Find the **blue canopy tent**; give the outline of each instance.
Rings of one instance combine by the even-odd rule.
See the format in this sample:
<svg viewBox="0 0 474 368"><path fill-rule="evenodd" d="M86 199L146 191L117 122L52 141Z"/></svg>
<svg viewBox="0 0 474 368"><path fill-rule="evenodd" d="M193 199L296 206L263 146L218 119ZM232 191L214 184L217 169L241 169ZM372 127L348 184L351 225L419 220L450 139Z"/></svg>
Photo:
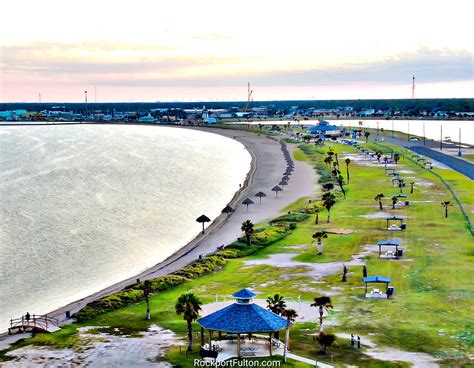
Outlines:
<svg viewBox="0 0 474 368"><path fill-rule="evenodd" d="M399 249L400 243L399 241L389 240L387 241L380 241L377 243L379 250L379 258L381 258L382 252L382 247L386 246L387 247L395 247L395 254L391 255L390 254L386 254L383 258L390 258L397 259L401 256L403 255L403 250Z"/></svg>
<svg viewBox="0 0 474 368"><path fill-rule="evenodd" d="M385 217L385 219L387 222L387 230L405 230L406 228L406 223L403 222L405 218L406 217L400 216L389 216ZM392 227L396 225L394 225L390 226L390 221L400 221L400 227L396 228L396 229Z"/></svg>
<svg viewBox="0 0 474 368"><path fill-rule="evenodd" d="M366 298L386 298L388 299L393 293L393 288L389 288L389 285L391 281L391 277L379 276L368 276L363 278L363 280L365 284L365 294ZM380 292L374 292L368 293L368 284L370 283L381 283L385 284L386 287L385 294L384 294Z"/></svg>
<svg viewBox="0 0 474 368"><path fill-rule="evenodd" d="M252 299L257 295L247 289L243 289L231 295L236 299L236 302L215 312L197 320L201 327L201 345L204 346L204 329L209 330L209 346L212 346L212 331L224 332L231 334L237 335L237 356L241 358L240 344L241 334L268 333L270 342L269 347L270 357L272 354L272 334L276 331L286 328L289 325L286 319L264 308L252 303Z"/></svg>

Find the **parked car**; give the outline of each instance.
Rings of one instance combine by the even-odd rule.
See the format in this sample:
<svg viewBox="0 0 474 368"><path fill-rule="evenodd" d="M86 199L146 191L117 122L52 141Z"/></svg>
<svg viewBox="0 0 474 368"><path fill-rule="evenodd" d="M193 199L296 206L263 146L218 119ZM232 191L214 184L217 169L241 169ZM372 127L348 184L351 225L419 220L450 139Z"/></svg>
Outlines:
<svg viewBox="0 0 474 368"><path fill-rule="evenodd" d="M409 140L413 142L416 142L420 140L416 137L410 137L410 139Z"/></svg>

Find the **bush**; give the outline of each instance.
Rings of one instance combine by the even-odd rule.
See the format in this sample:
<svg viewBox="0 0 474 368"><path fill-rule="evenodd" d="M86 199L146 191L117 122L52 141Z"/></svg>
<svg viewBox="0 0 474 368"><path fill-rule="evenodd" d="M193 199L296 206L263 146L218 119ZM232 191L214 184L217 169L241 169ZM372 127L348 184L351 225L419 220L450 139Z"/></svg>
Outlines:
<svg viewBox="0 0 474 368"><path fill-rule="evenodd" d="M143 288L144 282L140 282L132 285L123 290L108 296L92 302L88 304L73 316L80 322L88 320L93 318L100 314L112 311L144 300L144 295ZM184 278L176 276L169 275L150 280L152 292L162 291L170 289L186 281Z"/></svg>
<svg viewBox="0 0 474 368"><path fill-rule="evenodd" d="M196 261L181 269L172 273L172 275L180 276L189 279L194 279L209 273L220 269L226 264L226 260L221 256L217 255L213 255Z"/></svg>
<svg viewBox="0 0 474 368"><path fill-rule="evenodd" d="M272 224L283 222L300 222L305 220L310 216L304 213L296 213L294 214L290 214L284 215L272 220L271 223Z"/></svg>

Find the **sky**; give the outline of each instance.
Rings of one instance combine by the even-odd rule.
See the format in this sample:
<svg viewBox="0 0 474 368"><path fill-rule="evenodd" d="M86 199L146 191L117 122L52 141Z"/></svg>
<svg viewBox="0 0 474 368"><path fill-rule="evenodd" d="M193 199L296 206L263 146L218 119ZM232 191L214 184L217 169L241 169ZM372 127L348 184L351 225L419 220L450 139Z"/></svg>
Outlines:
<svg viewBox="0 0 474 368"><path fill-rule="evenodd" d="M333 0L329 1L307 0L238 0L217 1L213 0L136 0L132 1L88 0L75 1L47 0L4 0L2 4L2 18L0 22L0 102L38 102L41 96L41 102L82 102L87 89L89 102L186 101L247 100L247 82L251 83L254 100L404 98L411 98L413 74L416 79L415 98L441 98L474 97L474 23L472 19L472 0L396 0Z"/></svg>

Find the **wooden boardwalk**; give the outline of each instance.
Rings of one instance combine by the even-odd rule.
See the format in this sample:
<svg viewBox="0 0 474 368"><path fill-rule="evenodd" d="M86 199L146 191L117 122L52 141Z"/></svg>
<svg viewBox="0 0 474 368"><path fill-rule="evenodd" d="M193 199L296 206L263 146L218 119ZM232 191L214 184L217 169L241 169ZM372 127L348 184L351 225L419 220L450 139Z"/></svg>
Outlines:
<svg viewBox="0 0 474 368"><path fill-rule="evenodd" d="M19 318L13 319L10 320L10 327L8 328L8 332L10 335L14 333L21 333L29 331L38 332L46 332L50 333L58 331L60 329L58 320L47 315L34 315L29 316L23 316Z"/></svg>

